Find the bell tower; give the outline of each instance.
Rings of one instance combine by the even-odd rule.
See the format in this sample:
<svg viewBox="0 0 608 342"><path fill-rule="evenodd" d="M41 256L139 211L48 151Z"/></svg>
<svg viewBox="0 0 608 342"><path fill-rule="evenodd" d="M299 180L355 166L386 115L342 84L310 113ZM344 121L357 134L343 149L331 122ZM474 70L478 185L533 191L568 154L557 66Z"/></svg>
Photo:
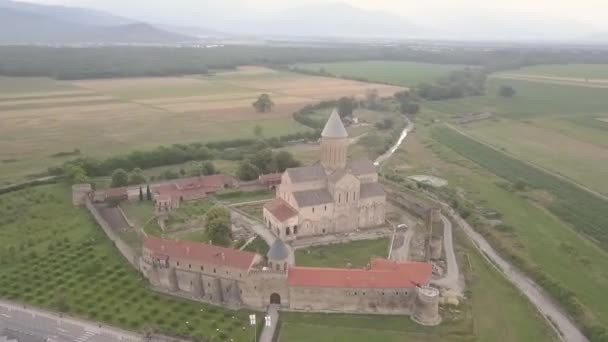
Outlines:
<svg viewBox="0 0 608 342"><path fill-rule="evenodd" d="M334 108L321 134L321 155L320 160L323 167L328 171L333 171L339 169L345 168L346 164L348 143L348 134L337 111Z"/></svg>

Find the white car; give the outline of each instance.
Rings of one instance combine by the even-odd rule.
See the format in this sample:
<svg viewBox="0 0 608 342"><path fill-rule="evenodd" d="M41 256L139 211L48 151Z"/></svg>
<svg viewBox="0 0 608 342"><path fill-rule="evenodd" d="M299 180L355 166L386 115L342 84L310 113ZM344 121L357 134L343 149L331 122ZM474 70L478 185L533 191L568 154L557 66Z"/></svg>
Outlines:
<svg viewBox="0 0 608 342"><path fill-rule="evenodd" d="M408 227L408 225L402 223L402 224L397 225L397 229L407 229Z"/></svg>

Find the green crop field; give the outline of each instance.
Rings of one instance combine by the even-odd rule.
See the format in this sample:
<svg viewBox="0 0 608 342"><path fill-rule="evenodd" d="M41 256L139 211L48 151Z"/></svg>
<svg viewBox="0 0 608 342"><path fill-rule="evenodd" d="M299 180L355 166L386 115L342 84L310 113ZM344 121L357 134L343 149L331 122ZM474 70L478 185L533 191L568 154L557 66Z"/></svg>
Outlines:
<svg viewBox="0 0 608 342"><path fill-rule="evenodd" d="M608 201L602 199L583 190L572 184L533 167L473 140L449 128L441 127L432 132L435 139L495 174L512 182L523 181L535 188L547 191L555 197L549 208L552 212L563 220L570 223L578 230L596 240L603 248L608 249L608 218L605 214L608 210Z"/></svg>
<svg viewBox="0 0 608 342"><path fill-rule="evenodd" d="M357 241L333 245L312 247L296 250L296 256L297 265L303 266L324 267L345 267L349 264L353 267L365 267L369 262L371 257L375 256L380 257L387 257L389 245L389 239L383 237L382 239Z"/></svg>
<svg viewBox="0 0 608 342"><path fill-rule="evenodd" d="M147 283L120 255L86 211L72 206L68 187L61 185L47 185L15 192L0 196L0 297L58 311L136 331L152 328L170 334L222 341L253 341L253 332L249 325L246 311L233 311L154 293L147 288Z"/></svg>
<svg viewBox="0 0 608 342"><path fill-rule="evenodd" d="M417 130L397 152L384 168L385 173L393 169L403 175L432 173L449 181L449 188L462 189L464 197L480 210L500 213L500 219L508 229L498 229L476 222L476 227L495 247L531 272L542 272L567 289L576 300L582 304L587 324L605 326L608 322L608 302L599 290L608 286L608 253L560 219L561 212L551 213L547 208L554 210L570 205L570 197L558 200L551 192L534 186L535 177L524 176L530 185L526 191L515 191L505 185L506 181L492 173L504 175L508 179L517 181L521 175L518 171L521 162L513 162L519 166L514 170L511 159L507 159L499 152L473 148L461 155L460 136L453 140L451 131L429 129L419 125ZM494 166L490 171L476 162L489 156L501 161L500 170L496 171ZM543 182L554 180L548 176ZM431 139L430 132L436 132L432 137L438 141ZM578 190L574 190L573 196L578 196ZM570 210L580 206L576 203ZM542 175L533 170L537 176ZM587 219L578 215L574 217ZM600 220L606 216L599 215Z"/></svg>
<svg viewBox="0 0 608 342"><path fill-rule="evenodd" d="M533 75L556 77L571 78L607 79L608 79L608 64L557 64L553 65L541 65L526 67L511 71L510 72L518 74Z"/></svg>
<svg viewBox="0 0 608 342"><path fill-rule="evenodd" d="M423 82L431 82L454 71L466 68L462 65L456 65L434 64L397 61L361 61L359 62L344 62L326 63L298 64L297 67L317 72L324 71L334 76L361 79L366 79L372 82L380 82L398 85L407 87L411 87Z"/></svg>
<svg viewBox="0 0 608 342"><path fill-rule="evenodd" d="M485 95L445 101L430 101L423 104L425 108L452 115L462 114L471 112L488 111L495 113L499 116L523 120L535 117L571 117L595 115L604 117L608 110L608 89L579 87L575 86L540 83L518 80L510 80L494 78L490 78L487 83ZM505 98L498 96L498 88L502 85L511 85L516 91L516 95L512 98Z"/></svg>
<svg viewBox="0 0 608 342"><path fill-rule="evenodd" d="M283 342L317 341L322 342L347 341L360 342L369 341L386 342L409 341L445 341L449 342L466 341L557 341L555 335L527 300L473 249L472 245L456 234L461 247L460 265L466 265L462 271L467 274L469 293L467 301L454 309L442 309L444 322L436 327L425 327L415 324L406 316L388 316L282 313L281 318L282 322L278 341Z"/></svg>
<svg viewBox="0 0 608 342"><path fill-rule="evenodd" d="M524 121L504 120L497 122L488 120L471 125L466 128L466 132L474 137L517 156L522 159L558 173L564 176L599 192L608 194L608 136L608 132L576 124L567 120L553 120L541 119Z"/></svg>

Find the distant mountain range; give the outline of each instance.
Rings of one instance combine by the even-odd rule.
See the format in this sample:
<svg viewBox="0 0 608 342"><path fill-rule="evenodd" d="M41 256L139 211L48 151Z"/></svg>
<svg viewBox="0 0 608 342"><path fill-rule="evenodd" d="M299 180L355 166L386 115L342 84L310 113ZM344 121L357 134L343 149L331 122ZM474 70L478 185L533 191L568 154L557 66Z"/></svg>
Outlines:
<svg viewBox="0 0 608 342"><path fill-rule="evenodd" d="M561 41L605 44L608 40L608 32L594 33L598 30L584 22L568 19L522 13L494 12L484 9L446 8L423 14L412 15L406 18L392 13L360 8L344 3L328 3L294 7L278 12L262 14L236 10L232 7L214 7L207 1L201 1L188 8L180 8L178 3L156 3L158 12L153 19L144 16L142 21L93 9L43 5L18 1L0 0L0 44L159 44L198 43L209 38L214 41L218 38L241 42L274 37L296 38L430 39L442 39L462 41L523 41L542 42ZM130 11L123 9L121 13L130 13L134 16L140 15L135 6ZM205 27L198 26L199 22L205 23Z"/></svg>
<svg viewBox="0 0 608 342"><path fill-rule="evenodd" d="M241 34L256 35L319 37L348 37L371 38L377 37L398 38L413 38L418 36L430 34L430 30L424 27L413 24L403 17L379 11L367 10L340 3L303 6L287 10L264 17L249 19L240 19L230 23L229 27L223 28L227 31Z"/></svg>
<svg viewBox="0 0 608 342"><path fill-rule="evenodd" d="M169 44L192 41L197 39L185 34L171 32L151 25L126 18L95 10L58 6L50 6L4 0L0 0L0 44Z"/></svg>

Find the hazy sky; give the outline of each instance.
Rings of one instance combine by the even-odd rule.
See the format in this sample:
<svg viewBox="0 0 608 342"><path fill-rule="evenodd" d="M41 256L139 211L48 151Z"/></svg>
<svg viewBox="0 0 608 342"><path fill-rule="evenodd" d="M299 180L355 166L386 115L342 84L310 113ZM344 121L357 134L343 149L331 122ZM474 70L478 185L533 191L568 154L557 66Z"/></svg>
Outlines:
<svg viewBox="0 0 608 342"><path fill-rule="evenodd" d="M161 0L30 0L30 2L71 5L101 9L124 15L142 19L172 22L180 19L185 23L194 24L201 18L208 19L209 13L226 13L227 10L239 16L280 11L288 8L312 4L343 2L362 8L378 10L401 15L422 24L429 14L435 14L429 20L433 26L439 18L451 14L466 16L472 13L494 13L498 15L517 17L518 13L579 22L603 30L608 30L608 1L602 0L461 0L347 0L340 1L322 0Z"/></svg>

